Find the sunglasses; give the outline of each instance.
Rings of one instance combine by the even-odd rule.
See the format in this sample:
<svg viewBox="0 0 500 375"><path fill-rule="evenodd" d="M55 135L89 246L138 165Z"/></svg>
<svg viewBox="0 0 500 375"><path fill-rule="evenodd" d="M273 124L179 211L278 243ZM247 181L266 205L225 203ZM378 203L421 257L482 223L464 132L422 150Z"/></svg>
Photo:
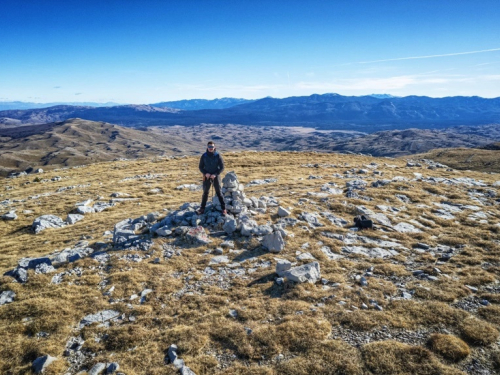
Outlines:
<svg viewBox="0 0 500 375"><path fill-rule="evenodd" d="M212 149L216 147L214 146L208 146L208 149Z"/></svg>

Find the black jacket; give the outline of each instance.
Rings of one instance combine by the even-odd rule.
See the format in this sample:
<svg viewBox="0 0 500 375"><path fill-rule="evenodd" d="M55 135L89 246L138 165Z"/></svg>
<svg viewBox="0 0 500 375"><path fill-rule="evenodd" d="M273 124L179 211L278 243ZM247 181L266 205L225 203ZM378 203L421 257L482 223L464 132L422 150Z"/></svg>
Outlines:
<svg viewBox="0 0 500 375"><path fill-rule="evenodd" d="M224 164L222 156L216 151L212 153L207 151L201 156L199 164L199 169L202 174L211 173L209 174L219 175L223 172L224 168Z"/></svg>

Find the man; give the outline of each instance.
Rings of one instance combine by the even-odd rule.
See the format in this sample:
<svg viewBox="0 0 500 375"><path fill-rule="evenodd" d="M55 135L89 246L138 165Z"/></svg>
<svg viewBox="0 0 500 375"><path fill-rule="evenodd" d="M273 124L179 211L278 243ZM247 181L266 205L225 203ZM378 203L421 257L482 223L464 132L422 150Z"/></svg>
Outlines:
<svg viewBox="0 0 500 375"><path fill-rule="evenodd" d="M221 182L220 175L224 169L224 164L222 156L216 151L215 144L212 140L207 145L207 151L201 156L199 164L199 169L203 175L203 193L201 207L196 211L199 215L204 213L210 189L213 184L222 209L222 213L224 216L228 213L225 208L225 203L221 191Z"/></svg>

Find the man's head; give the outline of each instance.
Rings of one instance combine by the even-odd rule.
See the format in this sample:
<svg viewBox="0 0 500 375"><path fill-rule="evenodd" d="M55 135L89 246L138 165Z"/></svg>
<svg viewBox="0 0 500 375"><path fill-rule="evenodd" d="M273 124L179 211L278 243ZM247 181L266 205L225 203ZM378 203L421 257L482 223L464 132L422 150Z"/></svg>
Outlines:
<svg viewBox="0 0 500 375"><path fill-rule="evenodd" d="M209 141L207 145L207 148L209 152L214 152L215 150L215 143L213 141Z"/></svg>

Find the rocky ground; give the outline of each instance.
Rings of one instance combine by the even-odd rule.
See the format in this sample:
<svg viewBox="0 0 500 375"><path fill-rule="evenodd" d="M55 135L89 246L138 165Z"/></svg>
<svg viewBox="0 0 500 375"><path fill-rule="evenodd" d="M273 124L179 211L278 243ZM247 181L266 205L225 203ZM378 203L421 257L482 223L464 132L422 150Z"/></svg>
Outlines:
<svg viewBox="0 0 500 375"><path fill-rule="evenodd" d="M60 374L90 373L163 374L495 374L500 368L500 280L500 218L499 175L456 170L430 160L408 160L319 153L248 152L225 153L224 193L229 214L223 218L216 196L201 216L195 212L201 197L197 157L156 158L152 160L119 161L69 168L5 179L0 198L0 233L2 237L0 293L0 373L11 374L37 372ZM373 223L373 230L355 228L353 218L362 214Z"/></svg>

